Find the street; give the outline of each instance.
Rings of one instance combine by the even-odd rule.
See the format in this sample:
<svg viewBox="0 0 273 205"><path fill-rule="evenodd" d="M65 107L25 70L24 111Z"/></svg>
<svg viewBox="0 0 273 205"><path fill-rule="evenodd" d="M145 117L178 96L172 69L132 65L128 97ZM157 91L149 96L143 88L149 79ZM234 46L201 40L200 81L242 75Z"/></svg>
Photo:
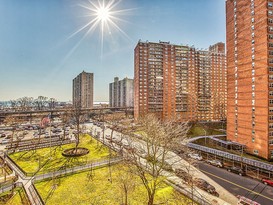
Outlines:
<svg viewBox="0 0 273 205"><path fill-rule="evenodd" d="M248 177L243 177L233 173L228 172L226 169L222 168L215 167L211 165L209 165L201 161L198 165L200 170L229 191L236 196L239 195L244 196L259 203L263 205L272 205L273 203L273 187L268 186L254 179L252 179Z"/></svg>

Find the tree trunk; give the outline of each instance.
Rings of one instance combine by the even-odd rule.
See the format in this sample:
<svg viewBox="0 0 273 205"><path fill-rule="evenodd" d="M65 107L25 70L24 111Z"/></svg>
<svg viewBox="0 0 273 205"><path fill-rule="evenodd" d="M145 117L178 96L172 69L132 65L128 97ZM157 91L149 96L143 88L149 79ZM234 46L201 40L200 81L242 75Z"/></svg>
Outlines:
<svg viewBox="0 0 273 205"><path fill-rule="evenodd" d="M148 197L149 199L147 205L153 205L154 203L154 194L152 194Z"/></svg>

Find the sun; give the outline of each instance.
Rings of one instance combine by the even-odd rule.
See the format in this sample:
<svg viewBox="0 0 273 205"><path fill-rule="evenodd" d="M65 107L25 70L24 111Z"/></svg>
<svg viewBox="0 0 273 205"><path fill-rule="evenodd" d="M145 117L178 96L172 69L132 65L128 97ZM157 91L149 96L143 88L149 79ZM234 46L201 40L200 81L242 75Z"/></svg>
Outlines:
<svg viewBox="0 0 273 205"><path fill-rule="evenodd" d="M96 13L98 20L103 21L107 21L109 20L111 16L110 17L110 12L109 8L103 7L99 8L98 8L96 12Z"/></svg>
<svg viewBox="0 0 273 205"><path fill-rule="evenodd" d="M70 53L74 52L74 51L84 39L97 31L99 35L101 48L101 58L103 52L104 42L106 38L113 39L114 35L120 34L132 43L132 40L120 26L121 23L130 23L125 19L124 19L127 15L131 15L133 10L136 10L136 8L119 9L124 7L120 3L124 0L87 0L82 3L77 5L85 10L82 11L83 17L87 19L87 23L86 23L81 27L69 36L67 39L69 39L82 32L84 33L83 37L80 40L73 48Z"/></svg>

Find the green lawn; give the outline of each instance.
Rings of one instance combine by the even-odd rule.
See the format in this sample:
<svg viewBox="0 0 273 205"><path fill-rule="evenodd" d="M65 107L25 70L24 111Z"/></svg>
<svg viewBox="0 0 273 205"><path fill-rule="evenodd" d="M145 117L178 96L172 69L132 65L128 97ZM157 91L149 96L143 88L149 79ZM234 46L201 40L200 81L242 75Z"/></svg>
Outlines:
<svg viewBox="0 0 273 205"><path fill-rule="evenodd" d="M193 137L207 135L220 135L225 133L222 132L217 130L211 129L206 128L199 124L192 126L188 132L188 137ZM206 133L205 131L206 129Z"/></svg>
<svg viewBox="0 0 273 205"><path fill-rule="evenodd" d="M124 165L120 164L111 167L112 182L111 183L109 167L100 168L100 169L93 170L93 177L89 179L90 171L80 173L48 181L37 182L35 185L47 205L70 205L74 204L81 205L89 204L104 205L119 205L124 203L124 192L122 187L123 183L122 182L130 183L131 187L129 188L128 197L130 205L138 205L147 204L147 196L144 188L141 183L140 179L128 172ZM155 197L155 204L174 205L180 205L187 204L189 199L178 193L170 186L162 183Z"/></svg>
<svg viewBox="0 0 273 205"><path fill-rule="evenodd" d="M0 194L0 205L29 205L28 200L27 202L26 194L22 188L16 188L14 192L14 196L13 194L12 196L10 191Z"/></svg>
<svg viewBox="0 0 273 205"><path fill-rule="evenodd" d="M84 147L89 149L89 154L81 157L71 158L67 158L61 155L64 149L71 148L75 147L75 143L71 144L65 145L49 148L38 149L35 151L27 151L14 153L9 156L26 172L29 173L33 173L39 171L39 173L43 173L56 170L63 166L69 167L74 166L82 165L89 161L95 161L108 158L109 154L109 149L100 143L89 135L84 135L80 137L80 142L79 147Z"/></svg>

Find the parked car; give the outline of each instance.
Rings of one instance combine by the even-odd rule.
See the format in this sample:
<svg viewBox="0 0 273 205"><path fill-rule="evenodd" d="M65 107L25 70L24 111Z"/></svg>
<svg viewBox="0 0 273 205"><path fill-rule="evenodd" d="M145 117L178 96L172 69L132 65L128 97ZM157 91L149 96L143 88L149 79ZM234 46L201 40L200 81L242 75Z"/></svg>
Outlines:
<svg viewBox="0 0 273 205"><path fill-rule="evenodd" d="M268 185L273 186L273 179L263 178L262 181L265 185Z"/></svg>
<svg viewBox="0 0 273 205"><path fill-rule="evenodd" d="M192 176L186 171L182 169L178 168L179 169L175 169L175 171L174 171L176 175L177 176L185 181L185 182L190 183L192 182Z"/></svg>
<svg viewBox="0 0 273 205"><path fill-rule="evenodd" d="M235 173L241 176L245 176L246 174L245 170L238 167L232 166L231 167L227 167L227 171Z"/></svg>
<svg viewBox="0 0 273 205"><path fill-rule="evenodd" d="M10 142L10 139L3 139L2 142L2 144L6 144Z"/></svg>
<svg viewBox="0 0 273 205"><path fill-rule="evenodd" d="M219 193L216 190L214 186L213 186L203 179L199 178L194 178L194 180L193 181L196 186L201 189L215 196L219 197Z"/></svg>
<svg viewBox="0 0 273 205"><path fill-rule="evenodd" d="M206 162L211 165L218 167L221 167L222 169L223 165L221 162L221 161L214 159L216 160L207 160Z"/></svg>
<svg viewBox="0 0 273 205"><path fill-rule="evenodd" d="M189 153L188 156L193 159L201 161L203 159L202 156L196 153Z"/></svg>
<svg viewBox="0 0 273 205"><path fill-rule="evenodd" d="M6 137L6 133L1 133L0 136L0 138Z"/></svg>

